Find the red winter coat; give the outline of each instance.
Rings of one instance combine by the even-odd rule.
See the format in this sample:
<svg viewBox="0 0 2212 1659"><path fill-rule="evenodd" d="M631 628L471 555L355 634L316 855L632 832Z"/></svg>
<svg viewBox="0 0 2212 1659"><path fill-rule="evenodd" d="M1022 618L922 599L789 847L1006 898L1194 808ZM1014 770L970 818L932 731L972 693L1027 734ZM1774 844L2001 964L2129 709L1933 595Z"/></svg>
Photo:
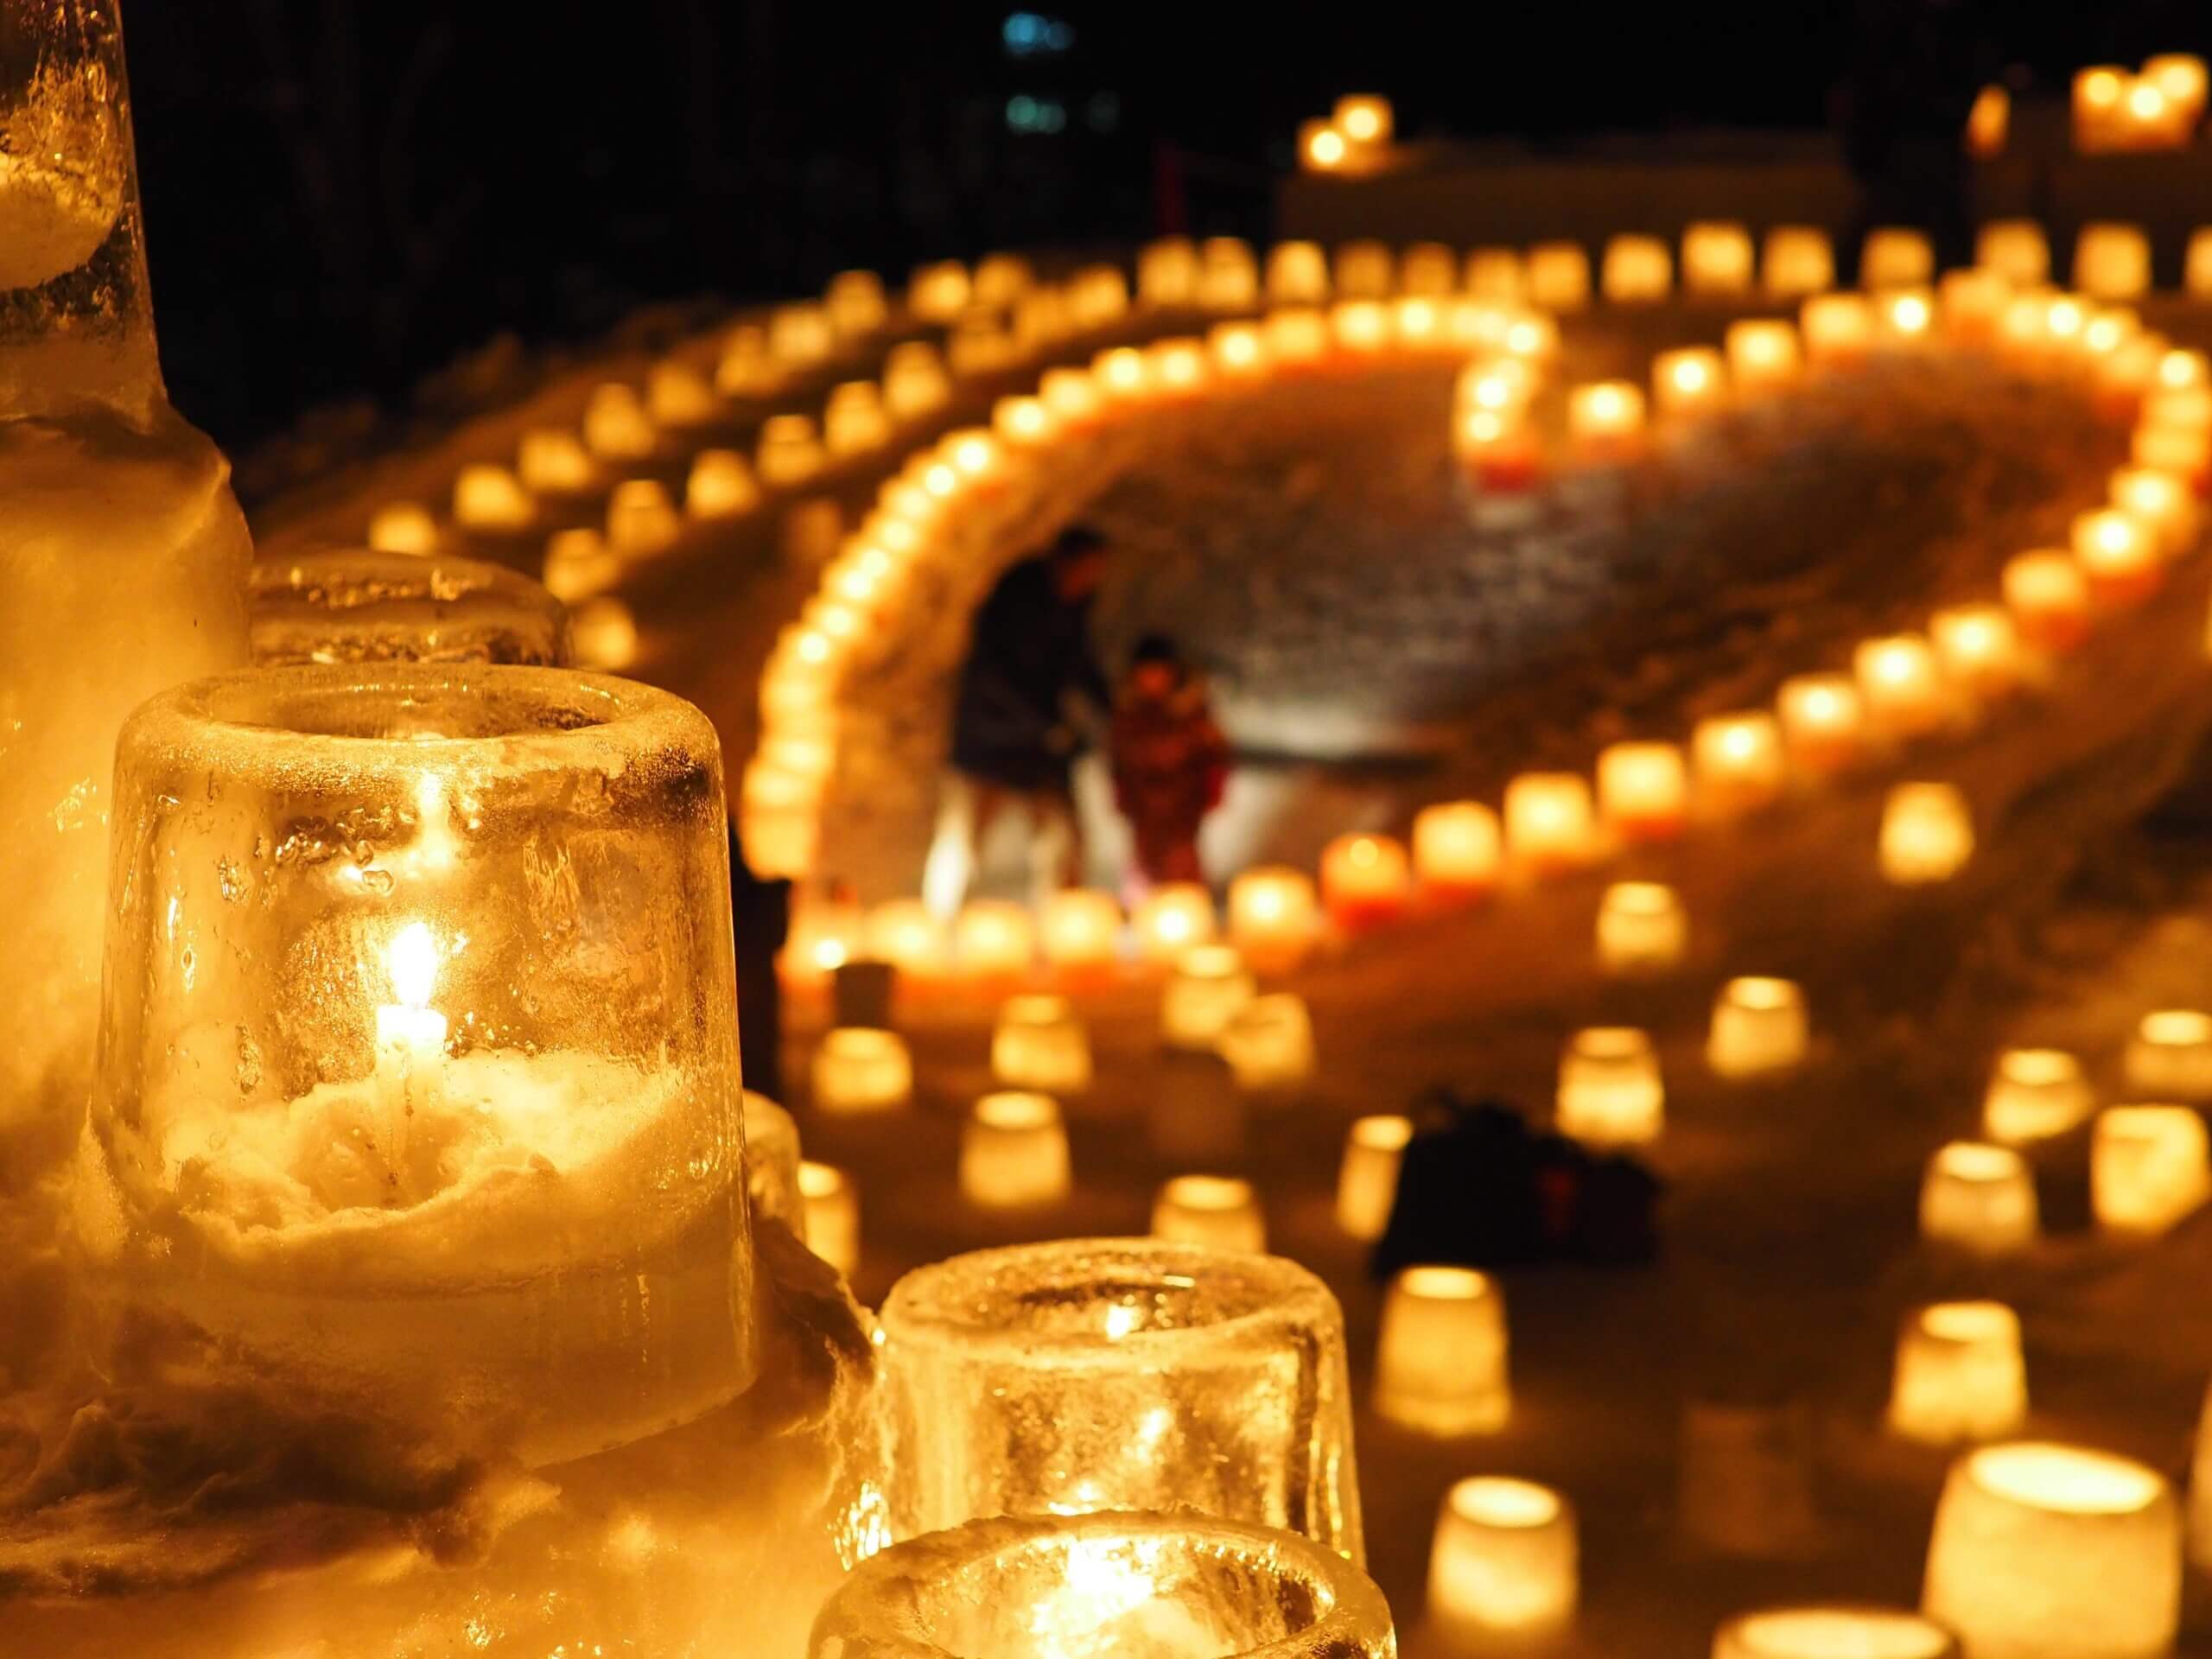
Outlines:
<svg viewBox="0 0 2212 1659"><path fill-rule="evenodd" d="M1127 688L1115 711L1109 739L1116 805L1132 827L1139 868L1148 881L1201 880L1197 849L1198 831L1206 814L1220 802L1228 771L1228 747L1211 715L1202 683L1193 678L1165 696L1152 696Z"/></svg>

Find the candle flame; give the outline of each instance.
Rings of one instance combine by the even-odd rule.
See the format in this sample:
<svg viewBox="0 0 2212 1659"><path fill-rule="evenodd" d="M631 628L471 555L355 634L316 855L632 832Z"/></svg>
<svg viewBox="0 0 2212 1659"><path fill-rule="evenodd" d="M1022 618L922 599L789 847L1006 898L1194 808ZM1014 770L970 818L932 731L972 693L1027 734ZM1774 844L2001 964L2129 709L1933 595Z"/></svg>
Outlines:
<svg viewBox="0 0 2212 1659"><path fill-rule="evenodd" d="M434 989L438 970L439 950L435 938L426 923L416 921L400 930L386 949L386 963L396 995L401 1005L416 1008L426 1007Z"/></svg>

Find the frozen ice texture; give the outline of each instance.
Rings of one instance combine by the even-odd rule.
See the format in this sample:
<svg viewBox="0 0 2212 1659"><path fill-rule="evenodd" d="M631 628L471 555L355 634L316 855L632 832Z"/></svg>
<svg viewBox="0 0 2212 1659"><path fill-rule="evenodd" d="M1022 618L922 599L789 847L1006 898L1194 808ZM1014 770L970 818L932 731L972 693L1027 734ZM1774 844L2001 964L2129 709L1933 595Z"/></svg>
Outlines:
<svg viewBox="0 0 2212 1659"><path fill-rule="evenodd" d="M334 550L257 563L250 574L249 602L253 660L258 664L394 661L478 662L562 666L573 660L566 607L538 583L503 567L478 560L436 556L426 557L363 550Z"/></svg>

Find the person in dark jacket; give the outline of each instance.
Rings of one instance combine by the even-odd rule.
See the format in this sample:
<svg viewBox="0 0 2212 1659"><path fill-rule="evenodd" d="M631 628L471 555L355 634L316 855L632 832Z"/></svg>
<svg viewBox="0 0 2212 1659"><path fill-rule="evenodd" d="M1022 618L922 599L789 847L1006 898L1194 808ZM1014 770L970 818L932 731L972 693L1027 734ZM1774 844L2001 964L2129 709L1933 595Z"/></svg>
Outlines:
<svg viewBox="0 0 2212 1659"><path fill-rule="evenodd" d="M1198 836L1205 817L1221 800L1227 777L1228 747L1211 713L1204 681L1183 658L1172 640L1154 634L1138 642L1125 675L1112 721L1110 750L1116 805L1131 827L1139 874L1148 883L1201 881Z"/></svg>
<svg viewBox="0 0 2212 1659"><path fill-rule="evenodd" d="M1062 880L1071 881L1080 867L1080 845L1073 800L1073 767L1085 745L1084 724L1110 707L1110 693L1089 638L1090 613L1107 563L1107 545L1096 531L1079 524L1064 531L1046 551L1015 563L1002 575L976 613L956 698L950 760L972 792L969 862L997 816L1012 804L1026 809L1035 833L1058 829L1067 847Z"/></svg>

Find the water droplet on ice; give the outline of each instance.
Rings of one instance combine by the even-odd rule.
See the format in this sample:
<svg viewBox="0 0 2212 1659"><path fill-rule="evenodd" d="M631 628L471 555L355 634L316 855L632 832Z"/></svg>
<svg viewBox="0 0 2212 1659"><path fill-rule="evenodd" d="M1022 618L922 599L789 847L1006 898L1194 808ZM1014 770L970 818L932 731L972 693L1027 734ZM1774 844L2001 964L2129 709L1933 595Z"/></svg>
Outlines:
<svg viewBox="0 0 2212 1659"><path fill-rule="evenodd" d="M361 877L364 887L380 897L390 895L395 886L394 878L389 871L382 868L365 869Z"/></svg>

